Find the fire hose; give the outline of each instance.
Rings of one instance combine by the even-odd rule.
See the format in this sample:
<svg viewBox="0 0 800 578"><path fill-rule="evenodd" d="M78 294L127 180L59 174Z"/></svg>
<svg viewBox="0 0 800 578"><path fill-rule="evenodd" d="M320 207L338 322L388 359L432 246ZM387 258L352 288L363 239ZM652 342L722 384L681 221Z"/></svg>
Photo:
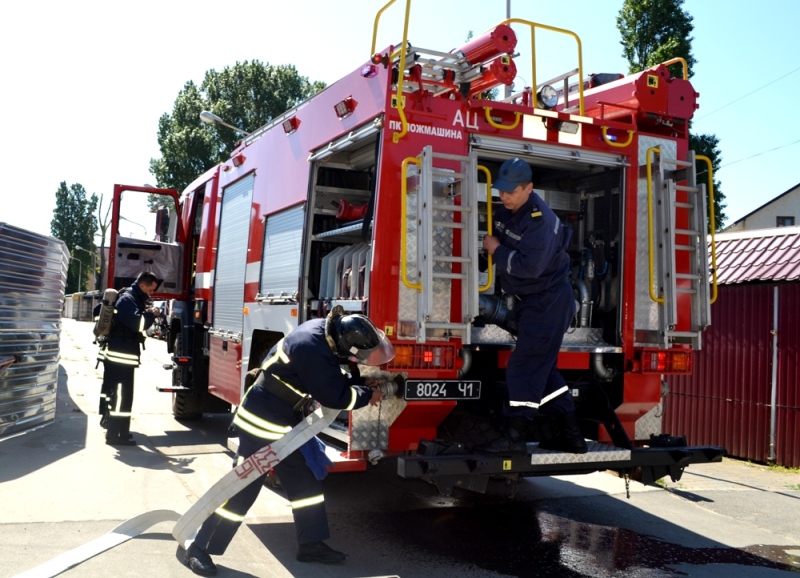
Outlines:
<svg viewBox="0 0 800 578"><path fill-rule="evenodd" d="M191 543L203 522L228 500L314 437L335 420L341 410L320 407L281 438L264 447L227 473L182 515L170 510L156 510L141 514L124 522L105 535L62 554L43 564L17 575L15 578L51 578L97 555L139 535L154 525L162 522L177 521L171 533L178 543L185 548Z"/></svg>

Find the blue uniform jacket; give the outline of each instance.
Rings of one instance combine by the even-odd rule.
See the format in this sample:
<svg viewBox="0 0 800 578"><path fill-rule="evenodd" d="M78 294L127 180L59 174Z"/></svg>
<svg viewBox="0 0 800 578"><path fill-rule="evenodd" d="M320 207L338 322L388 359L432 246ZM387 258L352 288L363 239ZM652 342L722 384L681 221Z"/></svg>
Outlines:
<svg viewBox="0 0 800 578"><path fill-rule="evenodd" d="M325 337L325 318L308 321L300 325L269 351L266 358L271 358L280 345L289 362L279 361L271 365L265 372L307 394L327 408L347 410L365 407L373 396L370 387L358 384L347 374L342 372L339 359L334 354ZM262 418L279 425L295 426L302 418L301 414L257 383L247 393L242 405L248 411Z"/></svg>
<svg viewBox="0 0 800 578"><path fill-rule="evenodd" d="M154 322L155 316L151 313L145 311L148 296L135 283L126 291L121 292L116 302L112 326L109 335L106 353L108 360L117 361L113 353L118 353L139 356L143 333Z"/></svg>
<svg viewBox="0 0 800 578"><path fill-rule="evenodd" d="M504 207L499 208L494 215L494 234L501 243L494 252L494 261L503 291L508 294L523 296L543 292L565 281L568 277L570 268L569 257L566 251L572 231L564 226L555 214L536 193L532 192L527 203L514 213Z"/></svg>

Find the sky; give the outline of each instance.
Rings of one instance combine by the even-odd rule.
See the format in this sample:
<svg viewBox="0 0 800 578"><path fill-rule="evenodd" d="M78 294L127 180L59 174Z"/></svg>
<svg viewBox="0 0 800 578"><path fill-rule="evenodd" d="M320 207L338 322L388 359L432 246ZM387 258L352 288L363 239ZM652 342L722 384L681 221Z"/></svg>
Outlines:
<svg viewBox="0 0 800 578"><path fill-rule="evenodd" d="M0 106L3 116L0 146L4 177L0 221L48 236L59 183L81 183L88 193L110 198L115 183L132 185L157 184L149 171L149 159L160 157L157 136L158 117L171 111L179 91L189 79L200 85L206 71L256 59L275 65L293 64L302 76L331 83L362 65L370 56L376 14L388 0L312 0L274 1L140 0L136 2L33 0L7 4L0 26ZM694 89L700 94L693 129L698 134L714 134L719 138L723 165L716 175L726 199L727 225L800 183L800 116L795 109L800 93L800 51L797 47L800 0L686 0L683 7L693 18ZM463 45L470 30L477 36L504 20L510 3L510 16L571 31L581 38L584 73L627 72L615 20L623 0L572 0L568 2L535 2L531 0L412 0L408 41L413 45L445 52ZM576 67L576 42L565 35L537 33L537 80L542 81ZM401 44L405 1L398 0L384 11L377 30L377 48ZM519 57L517 90L530 83L530 60ZM531 44L526 29L517 27L518 49L527 56Z"/></svg>

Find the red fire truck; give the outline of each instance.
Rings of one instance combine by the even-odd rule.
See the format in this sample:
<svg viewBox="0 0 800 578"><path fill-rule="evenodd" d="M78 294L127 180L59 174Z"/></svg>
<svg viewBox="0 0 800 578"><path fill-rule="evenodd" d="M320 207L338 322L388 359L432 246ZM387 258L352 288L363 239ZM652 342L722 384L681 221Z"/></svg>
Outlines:
<svg viewBox="0 0 800 578"><path fill-rule="evenodd" d="M172 393L174 417L189 418L238 405L244 391L246 372L257 366L267 350L302 321L325 315L335 306L365 314L394 341L396 358L366 376L379 380L386 399L378 406L343 413L323 437L337 452L336 470L359 470L384 457L397 458L399 476L433 480L445 494L455 486L483 492L490 477L582 473L611 469L649 484L668 474L677 480L687 464L721 460L722 447L688 447L684 438L660 431L667 374L691 373L693 356L709 323L714 286L708 267L706 186L696 182L695 155L688 147L688 127L698 96L686 76L686 64L679 59L633 75L584 75L579 40L572 32L517 19L507 20L457 50L443 52L410 44L407 15L401 44L378 51L348 75L242 139L227 161L198 176L183 192L147 187L115 185L108 285L122 288L142 270L153 270L162 282L154 298L171 300L168 346L172 356L172 381L159 388ZM530 456L476 455L471 448L491 433L487 424L500 411L506 365L515 340L504 324L509 305L496 289L492 259L481 252L481 236L492 232L492 205L498 202L492 182L502 161L520 156L533 167L536 191L572 230L572 280L579 311L563 342L558 364L571 389L590 450L586 455L559 454L530 447ZM483 98L487 90L512 84L516 76L517 33L533 35L537 28L576 39L577 68L548 82L536 82L536 54L532 54L531 86L498 101ZM160 194L155 236L121 236L126 207ZM683 65L683 77L669 73L674 64Z"/></svg>

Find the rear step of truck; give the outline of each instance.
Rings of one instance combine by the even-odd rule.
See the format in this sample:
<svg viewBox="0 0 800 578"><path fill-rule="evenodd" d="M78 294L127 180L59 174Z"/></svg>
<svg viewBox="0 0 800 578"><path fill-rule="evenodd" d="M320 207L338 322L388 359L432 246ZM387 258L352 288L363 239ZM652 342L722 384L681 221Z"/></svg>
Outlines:
<svg viewBox="0 0 800 578"><path fill-rule="evenodd" d="M719 462L725 454L724 448L713 446L699 446L689 447L679 441L673 446L626 449L594 441L587 441L590 450L584 454L576 454L538 449L538 443L528 443L528 454L500 455L468 453L463 444L432 440L423 440L420 444L416 456L398 457L398 474L404 478L418 478L434 482L442 495L449 495L454 487L484 493L490 477L514 475L524 476L539 476L584 474L605 470L611 470L626 474L645 484L651 484L668 474L674 482L680 479L684 468L691 464Z"/></svg>

